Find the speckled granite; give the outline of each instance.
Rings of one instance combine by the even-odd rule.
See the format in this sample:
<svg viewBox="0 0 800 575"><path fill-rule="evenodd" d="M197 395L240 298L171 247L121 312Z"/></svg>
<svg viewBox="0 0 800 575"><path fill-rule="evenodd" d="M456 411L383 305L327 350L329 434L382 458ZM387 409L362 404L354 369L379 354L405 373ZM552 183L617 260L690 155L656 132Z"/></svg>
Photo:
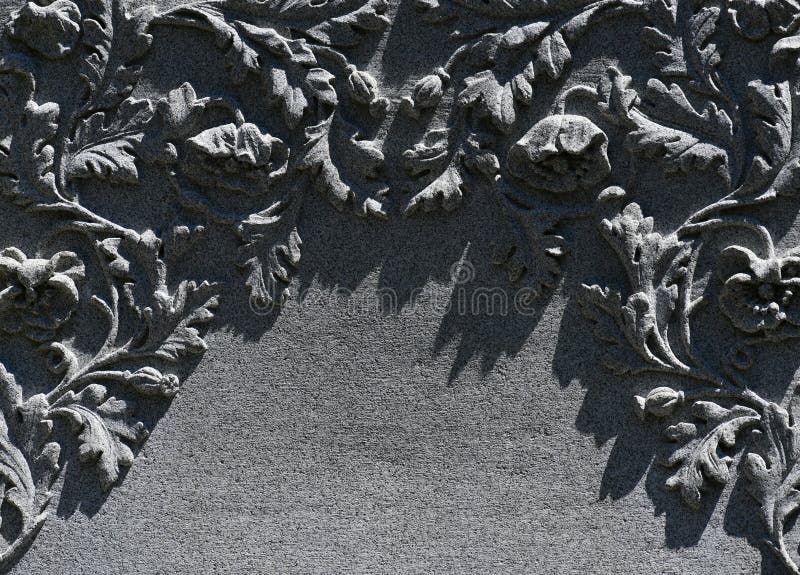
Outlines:
<svg viewBox="0 0 800 575"><path fill-rule="evenodd" d="M795 423L800 291L800 4L795 0L224 0L154 5L120 0L39 0L3 6L0 51L0 283L0 572L18 574L416 573L665 574L799 573L800 429Z"/></svg>

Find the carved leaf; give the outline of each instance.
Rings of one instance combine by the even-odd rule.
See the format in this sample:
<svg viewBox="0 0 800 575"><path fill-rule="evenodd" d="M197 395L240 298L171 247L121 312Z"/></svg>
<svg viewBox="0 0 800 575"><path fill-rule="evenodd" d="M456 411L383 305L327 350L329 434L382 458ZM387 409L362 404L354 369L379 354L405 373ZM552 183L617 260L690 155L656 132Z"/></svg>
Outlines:
<svg viewBox="0 0 800 575"><path fill-rule="evenodd" d="M178 158L174 142L182 142L195 133L203 112L209 100L208 98L198 99L192 86L187 82L179 87L170 91L167 96L158 100L155 104L155 115L146 130L137 150L144 161L152 163L169 164L176 162Z"/></svg>
<svg viewBox="0 0 800 575"><path fill-rule="evenodd" d="M365 32L383 31L391 20L385 15L389 3L385 0L368 0L364 5L347 14L331 18L307 30L306 33L317 41L330 46L354 46L362 41Z"/></svg>
<svg viewBox="0 0 800 575"><path fill-rule="evenodd" d="M135 444L141 442L148 436L142 423L132 421L133 407L129 402L110 397L105 387L96 383L88 386L79 393L69 391L54 403L50 413L54 416L66 417L78 434L80 461L95 466L102 488L107 491L118 480L122 467L128 467L133 463L134 455L127 443Z"/></svg>
<svg viewBox="0 0 800 575"><path fill-rule="evenodd" d="M655 50L654 63L663 75L672 76L683 76L687 73L682 36L677 29L677 0L654 0L649 2L645 14L654 26L642 29L642 40Z"/></svg>
<svg viewBox="0 0 800 575"><path fill-rule="evenodd" d="M291 62L309 67L317 65L317 60L305 39L292 39L279 34L274 28L258 27L238 20L235 25L243 32L246 37L263 46L272 54L287 62Z"/></svg>
<svg viewBox="0 0 800 575"><path fill-rule="evenodd" d="M249 71L260 71L260 66L257 52L243 40L235 27L226 21L225 15L213 5L207 4L198 4L171 10L157 17L156 21L175 25L195 28L211 32L214 36L217 47L226 51L226 62L233 82L238 85L244 81Z"/></svg>
<svg viewBox="0 0 800 575"><path fill-rule="evenodd" d="M643 371L647 366L663 369L688 370L687 366L673 353L666 333L679 296L679 284L685 276L690 252L690 245L680 242L674 235L664 236L653 231L653 219L644 217L638 204L630 204L612 220L602 220L601 231L604 237L614 249L626 271L631 293L624 302L621 294L599 286L584 286L582 301L584 314L600 328L596 333L600 339L615 346L611 351L617 356L607 363L612 370L618 373ZM625 347L629 347L642 361L632 362ZM598 317L599 312L604 313L608 318ZM611 319L617 327L611 331Z"/></svg>
<svg viewBox="0 0 800 575"><path fill-rule="evenodd" d="M215 286L205 281L198 285L193 281L183 280L177 287L173 294L163 282L153 293L152 305L141 310L145 320L146 328L135 350L140 353L149 353L157 357L170 361L176 361L185 355L202 353L208 348L199 333L198 326L209 322L213 317L213 310L218 306L218 296L212 295L215 290Z"/></svg>
<svg viewBox="0 0 800 575"><path fill-rule="evenodd" d="M0 501L6 501L16 508L22 515L23 530L31 529L35 523L43 521L44 516L38 517L42 509L37 509L36 500L36 487L28 463L23 454L10 440L8 428L4 416L0 416L0 474L1 496ZM8 377L4 369L3 374Z"/></svg>
<svg viewBox="0 0 800 575"><path fill-rule="evenodd" d="M70 176L74 178L87 178L95 175L107 180L112 183L125 183L132 184L138 182L138 172L134 161L133 148L132 142L127 139L120 139L113 141L97 144L81 151L73 158L68 168Z"/></svg>
<svg viewBox="0 0 800 575"><path fill-rule="evenodd" d="M334 107L338 104L338 97L335 89L333 86L334 76L326 70L319 68L313 68L308 73L305 80L305 84L308 90L309 97L316 99L319 103Z"/></svg>
<svg viewBox="0 0 800 575"><path fill-rule="evenodd" d="M748 95L755 118L755 126L756 142L761 153L755 156L745 182L735 193L735 197L742 200L749 199L756 202L782 196L796 195L800 190L800 160L796 157L790 157L794 136L793 127L797 119L793 117L793 107L791 91L788 82L769 85L757 80L748 84Z"/></svg>
<svg viewBox="0 0 800 575"><path fill-rule="evenodd" d="M515 238L503 246L496 246L492 263L503 268L512 284L524 283L529 287L529 298L540 297L545 290L555 289L561 274L559 260L565 253L564 238L554 234L541 232L523 217L522 221L514 223Z"/></svg>
<svg viewBox="0 0 800 575"><path fill-rule="evenodd" d="M404 211L405 215L411 215L419 211L430 212L440 208L446 211L451 211L459 205L463 196L462 188L463 182L458 165L460 154L451 154L449 147L449 129L435 129L427 131L422 141L414 145L414 147L403 152L404 165L406 170L411 176L418 177L438 174L433 180L411 198Z"/></svg>
<svg viewBox="0 0 800 575"><path fill-rule="evenodd" d="M661 125L647 118L635 109L630 116L636 127L627 137L626 146L630 151L652 159L658 159L666 171L671 173L679 171L690 173L694 170L703 171L713 169L727 182L731 179L728 170L728 156L726 151L715 145L701 141L696 137L686 132Z"/></svg>
<svg viewBox="0 0 800 575"><path fill-rule="evenodd" d="M689 20L687 55L687 62L690 74L694 79L692 85L700 90L715 94L720 94L716 69L722 59L716 45L709 40L715 32L720 15L720 8L715 6L703 6L693 14Z"/></svg>
<svg viewBox="0 0 800 575"><path fill-rule="evenodd" d="M300 155L302 159L298 165L298 170L310 172L313 188L338 209L342 210L349 202L353 204L358 215L375 217L381 219L386 217L382 204L377 200L367 196L358 191L353 191L342 179L338 169L331 158L330 145L330 133L333 120L333 115L324 121L305 130L306 141Z"/></svg>
<svg viewBox="0 0 800 575"><path fill-rule="evenodd" d="M748 97L757 120L755 124L756 140L760 148L766 156L763 160L771 166L776 166L787 159L792 139L792 108L791 93L788 82L784 82L773 85L766 84L759 80L748 83Z"/></svg>
<svg viewBox="0 0 800 575"><path fill-rule="evenodd" d="M504 133L509 133L516 119L516 112L514 106L514 95L510 81L502 86L498 82L492 70L484 70L473 76L465 78L466 88L457 96L457 104L463 107L472 107L479 117L488 117L494 126Z"/></svg>
<svg viewBox="0 0 800 575"><path fill-rule="evenodd" d="M521 26L513 26L506 31L501 37L500 42L503 47L509 49L520 48L532 44L537 41L549 24L548 22L535 22Z"/></svg>
<svg viewBox="0 0 800 575"><path fill-rule="evenodd" d="M33 203L45 203L59 197L53 172L55 152L51 144L58 129L59 106L53 102L39 105L29 100L24 109L24 124L11 136L0 141L0 191L18 204L26 206Z"/></svg>
<svg viewBox="0 0 800 575"><path fill-rule="evenodd" d="M800 466L797 465L800 458L800 430L797 425L790 425L789 415L783 408L771 402L763 411L761 428L763 432L754 429L753 436L762 438L763 455L756 453L748 453L745 460L745 472L750 482L749 491L761 505L761 516L776 546L781 546L786 520L800 509Z"/></svg>
<svg viewBox="0 0 800 575"><path fill-rule="evenodd" d="M246 260L243 265L247 271L247 278L245 282L249 292L251 306L264 311L283 306L290 296L290 285L293 274L300 262L302 242L296 227L296 213L286 202L277 202L264 211L251 215L239 225L239 231L245 244L241 250ZM265 248L267 253L265 259L262 252Z"/></svg>
<svg viewBox="0 0 800 575"><path fill-rule="evenodd" d="M103 79L109 59L114 32L113 28L111 0L91 0L84 6L82 25L82 35L83 53L80 62L79 74L86 82L92 94L97 90Z"/></svg>
<svg viewBox="0 0 800 575"><path fill-rule="evenodd" d="M351 197L350 189L341 179L338 168L334 165L331 157L329 136L332 122L332 117L316 125L305 129L306 142L301 153L302 160L298 166L299 170L307 170L311 173L315 190L324 196L338 209L342 209Z"/></svg>
<svg viewBox="0 0 800 575"><path fill-rule="evenodd" d="M595 337L604 344L604 350L603 365L617 375L633 374L645 371L652 363L647 356L643 356L635 351L629 340L624 325L622 315L623 301L620 293L609 288L596 285L589 286L584 284L578 300L582 314L593 324L593 332Z"/></svg>
<svg viewBox="0 0 800 575"><path fill-rule="evenodd" d="M298 125L308 104L301 86L292 84L289 76L286 71L278 67L272 67L269 72L270 99L280 103L283 117L288 126L292 128Z"/></svg>
<svg viewBox="0 0 800 575"><path fill-rule="evenodd" d="M621 213L610 220L602 220L600 228L604 239L612 246L626 270L632 291L646 291L656 285L661 274L670 281L679 280L684 269L667 268L671 263L684 261L687 253L687 244L680 242L674 234L666 236L653 231L654 223L652 217L644 217L639 204L631 203L624 208Z"/></svg>
<svg viewBox="0 0 800 575"><path fill-rule="evenodd" d="M461 203L463 196L462 188L463 180L456 164L450 164L436 179L419 192L414 195L408 203L404 211L405 215L411 215L421 210L425 212L431 212L439 208L445 211L452 211Z"/></svg>
<svg viewBox="0 0 800 575"><path fill-rule="evenodd" d="M660 81L654 78L648 81L645 97L647 102L658 116L666 118L675 123L696 129L725 144L730 144L733 132L733 127L731 119L725 111L718 108L715 103L708 101L700 114L690 102L678 84L671 84L669 88Z"/></svg>
<svg viewBox="0 0 800 575"><path fill-rule="evenodd" d="M414 145L414 147L403 152L404 167L411 176L417 177L438 172L449 163L449 129L434 129L426 132L422 141Z"/></svg>
<svg viewBox="0 0 800 575"><path fill-rule="evenodd" d="M632 78L623 74L620 70L614 67L610 67L606 70L606 74L600 81L597 89L599 97L598 107L608 120L618 124L624 125L629 122L631 112L640 102L638 93L630 87Z"/></svg>
<svg viewBox="0 0 800 575"><path fill-rule="evenodd" d="M134 145L141 141L144 135L142 131L153 116L153 107L149 100L138 100L128 99L120 105L115 119L109 126L105 126L105 112L98 112L79 122L74 139L70 147L72 152L66 171L68 178L79 178L100 177L112 183L137 183L138 173L135 163Z"/></svg>
<svg viewBox="0 0 800 575"><path fill-rule="evenodd" d="M154 38L146 32L155 14L154 7L146 6L134 9L129 15L126 9L114 29L114 54L109 53L102 79L92 92L90 110L98 110L114 108L129 96L138 82L142 69L138 62L148 51Z"/></svg>
<svg viewBox="0 0 800 575"><path fill-rule="evenodd" d="M571 61L572 57L571 53L561 33L555 30L551 35L544 37L539 45L536 57L536 68L544 70L553 80L560 78L567 66Z"/></svg>
<svg viewBox="0 0 800 575"><path fill-rule="evenodd" d="M605 78L600 81L598 87L600 109L609 120L631 130L626 139L626 145L629 150L645 157L659 160L665 171L670 172L715 169L726 182L730 184L730 175L728 171L728 155L726 150L714 144L703 141L698 137L685 131L665 126L648 116L635 90L630 88L631 78L622 74L617 68L609 67ZM694 129L699 126L701 131L726 143L730 142L732 130L730 118L724 110L720 110L712 103L707 104L702 113L697 112L680 88L673 84L669 89L658 80L651 80L648 85L649 108L678 123L682 123Z"/></svg>
<svg viewBox="0 0 800 575"><path fill-rule="evenodd" d="M719 448L731 448L735 446L737 435L742 431L759 423L760 419L758 412L746 407L737 405L729 409L708 401L697 401L691 406L692 414L705 424L702 432L695 424L686 422L671 426L667 430L667 437L672 440L686 443L672 454L665 465L678 468L665 484L670 490L679 490L685 503L692 508L698 509L701 499L701 490L705 488L706 480L725 485L729 478L729 469L733 458L719 454Z"/></svg>

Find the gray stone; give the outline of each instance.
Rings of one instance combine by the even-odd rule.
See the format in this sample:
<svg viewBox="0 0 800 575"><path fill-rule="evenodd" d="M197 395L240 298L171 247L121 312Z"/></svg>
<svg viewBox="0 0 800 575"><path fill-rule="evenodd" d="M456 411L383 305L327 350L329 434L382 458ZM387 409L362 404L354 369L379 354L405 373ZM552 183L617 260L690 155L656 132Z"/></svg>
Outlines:
<svg viewBox="0 0 800 575"><path fill-rule="evenodd" d="M794 0L230 0L153 6L120 0L57 0L4 5L0 69L0 536L0 572L17 574L412 573L799 573L800 429L795 422L800 320L800 35L800 5Z"/></svg>

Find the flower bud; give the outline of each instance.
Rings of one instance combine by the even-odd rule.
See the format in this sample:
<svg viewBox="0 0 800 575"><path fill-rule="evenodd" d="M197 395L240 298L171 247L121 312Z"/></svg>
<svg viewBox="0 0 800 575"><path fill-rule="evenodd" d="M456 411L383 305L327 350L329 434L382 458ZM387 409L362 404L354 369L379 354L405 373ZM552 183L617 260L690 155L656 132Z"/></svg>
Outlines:
<svg viewBox="0 0 800 575"><path fill-rule="evenodd" d="M668 387L659 387L650 391L646 397L639 396L635 396L635 409L637 416L643 420L647 413L659 418L666 417L674 412L675 409L684 401L684 393Z"/></svg>
<svg viewBox="0 0 800 575"><path fill-rule="evenodd" d="M414 106L418 108L428 108L436 106L442 98L443 93L444 83L449 77L443 69L439 69L436 74L432 74L424 77L417 82L413 90L413 98Z"/></svg>
<svg viewBox="0 0 800 575"><path fill-rule="evenodd" d="M141 393L148 395L159 395L169 397L174 396L179 389L180 383L176 375L172 374L164 374L152 367L143 367L133 372L125 371L123 376L126 383Z"/></svg>
<svg viewBox="0 0 800 575"><path fill-rule="evenodd" d="M375 99L377 92L377 83L373 76L366 72L360 71L351 66L351 72L348 78L348 85L350 93L354 100L363 104L368 104Z"/></svg>

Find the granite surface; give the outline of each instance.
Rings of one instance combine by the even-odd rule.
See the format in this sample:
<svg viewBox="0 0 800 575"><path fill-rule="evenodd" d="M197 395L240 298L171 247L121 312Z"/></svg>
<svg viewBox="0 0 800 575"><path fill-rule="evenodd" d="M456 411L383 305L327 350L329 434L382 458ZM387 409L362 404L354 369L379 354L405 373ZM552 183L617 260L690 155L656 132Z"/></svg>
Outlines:
<svg viewBox="0 0 800 575"><path fill-rule="evenodd" d="M152 5L131 0L3 2L0 53L0 562L0 572L16 574L419 573L664 574L800 573L795 515L800 506L800 428L795 422L800 320L800 3L796 0L222 0Z"/></svg>

